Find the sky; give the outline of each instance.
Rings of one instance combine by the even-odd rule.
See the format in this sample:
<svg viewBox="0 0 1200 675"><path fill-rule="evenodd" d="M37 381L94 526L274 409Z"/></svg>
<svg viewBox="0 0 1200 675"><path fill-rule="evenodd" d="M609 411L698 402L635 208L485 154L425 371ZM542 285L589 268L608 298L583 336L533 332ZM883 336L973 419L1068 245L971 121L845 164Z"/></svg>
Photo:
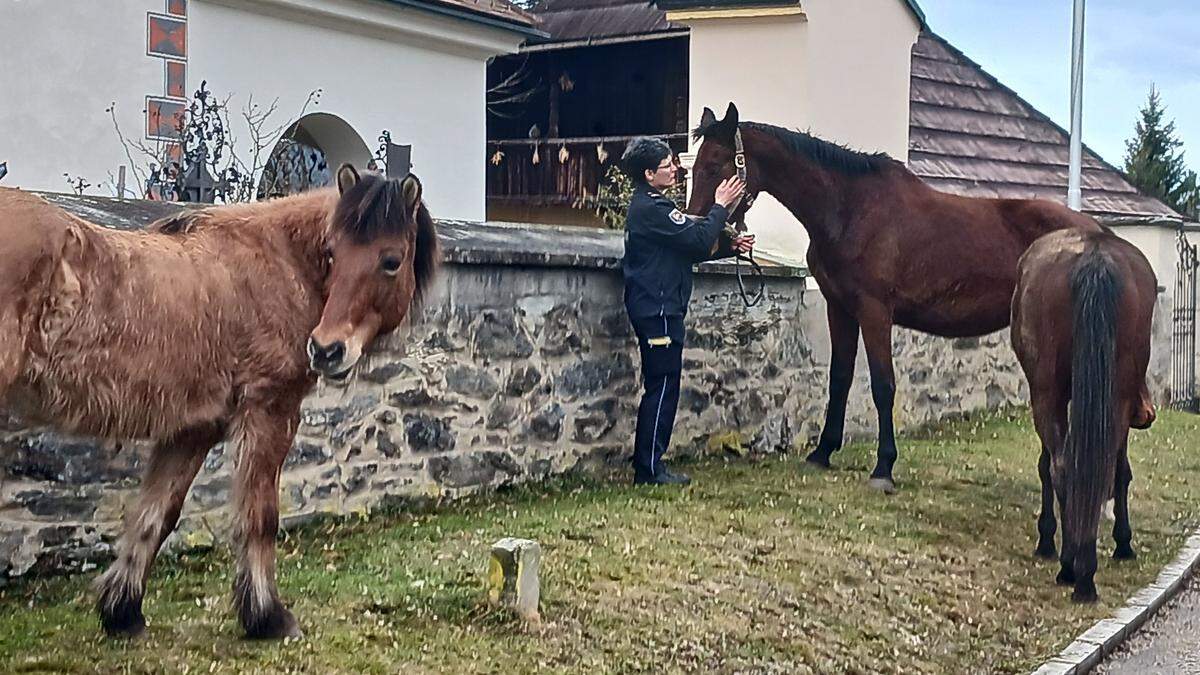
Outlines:
<svg viewBox="0 0 1200 675"><path fill-rule="evenodd" d="M1200 0L1087 0L1085 25L1083 142L1117 167L1124 165L1125 141L1132 136L1139 109L1144 106L1152 83L1158 88L1168 119L1174 119L1189 168L1200 172ZM918 0L931 30L944 38L1064 129L1069 129L1071 27L1073 0Z"/></svg>

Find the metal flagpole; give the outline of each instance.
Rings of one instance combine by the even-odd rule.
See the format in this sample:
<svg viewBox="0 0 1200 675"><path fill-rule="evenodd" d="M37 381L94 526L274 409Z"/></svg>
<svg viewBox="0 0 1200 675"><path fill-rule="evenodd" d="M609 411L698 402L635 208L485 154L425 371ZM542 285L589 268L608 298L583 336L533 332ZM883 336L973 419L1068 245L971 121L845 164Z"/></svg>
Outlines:
<svg viewBox="0 0 1200 675"><path fill-rule="evenodd" d="M1085 0L1074 0L1072 53L1071 64L1071 112L1068 195L1068 206L1075 211L1081 210L1081 173L1082 145L1081 136L1083 84L1083 65Z"/></svg>

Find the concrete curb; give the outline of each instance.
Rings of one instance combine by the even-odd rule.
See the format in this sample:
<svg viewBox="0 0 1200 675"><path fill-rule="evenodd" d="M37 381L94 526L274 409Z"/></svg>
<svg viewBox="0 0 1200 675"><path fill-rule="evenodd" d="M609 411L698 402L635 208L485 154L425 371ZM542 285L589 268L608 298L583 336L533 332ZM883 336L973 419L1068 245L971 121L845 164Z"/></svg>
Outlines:
<svg viewBox="0 0 1200 675"><path fill-rule="evenodd" d="M1099 664L1103 657L1111 653L1156 613L1163 604L1175 596L1200 564L1200 529L1197 529L1186 541L1175 561L1163 568L1155 581L1135 594L1111 617L1099 621L1078 637L1060 653L1037 669L1033 675L1083 675Z"/></svg>

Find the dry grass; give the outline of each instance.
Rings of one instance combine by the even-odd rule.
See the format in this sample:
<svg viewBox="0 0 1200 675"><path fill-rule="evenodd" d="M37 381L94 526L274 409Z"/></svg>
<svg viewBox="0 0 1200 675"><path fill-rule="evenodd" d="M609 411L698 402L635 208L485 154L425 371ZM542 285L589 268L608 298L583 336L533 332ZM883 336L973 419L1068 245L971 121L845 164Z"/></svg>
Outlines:
<svg viewBox="0 0 1200 675"><path fill-rule="evenodd" d="M329 522L294 532L281 546L281 587L308 633L301 643L242 642L228 606L230 559L223 551L166 561L155 571L146 608L151 624L147 637L130 645L101 639L83 578L24 581L0 593L0 672L498 672L650 672L700 670L722 672L1017 672L1031 668L1152 579L1200 519L1194 493L1200 484L1199 418L1169 413L1131 442L1135 477L1131 509L1139 560L1127 564L1104 560L1097 578L1102 601L1095 606L1073 606L1067 590L1054 585L1055 564L1033 559L1037 501L1035 437L1024 412L979 417L904 438L898 472L902 493L887 499L864 487L874 449L857 443L834 458L841 470L821 474L806 470L800 456L727 462L715 459L690 467L697 484L692 489L647 491L604 480L576 478L472 500L426 514L378 514L368 521ZM544 545L543 626L530 630L481 603L488 545L504 535L533 537Z"/></svg>

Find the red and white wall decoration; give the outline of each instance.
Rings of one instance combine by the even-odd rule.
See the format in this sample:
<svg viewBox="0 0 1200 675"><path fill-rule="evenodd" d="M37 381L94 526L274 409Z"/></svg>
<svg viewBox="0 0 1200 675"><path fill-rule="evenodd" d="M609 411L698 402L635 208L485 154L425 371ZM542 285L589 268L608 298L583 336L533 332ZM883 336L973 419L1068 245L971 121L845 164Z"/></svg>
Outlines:
<svg viewBox="0 0 1200 675"><path fill-rule="evenodd" d="M163 60L164 71L164 90L161 95L151 94L146 96L146 139L168 143L172 158L179 161L181 151L178 127L186 112L187 100L186 78L187 66L187 0L166 0L166 13L147 12L147 56Z"/></svg>

